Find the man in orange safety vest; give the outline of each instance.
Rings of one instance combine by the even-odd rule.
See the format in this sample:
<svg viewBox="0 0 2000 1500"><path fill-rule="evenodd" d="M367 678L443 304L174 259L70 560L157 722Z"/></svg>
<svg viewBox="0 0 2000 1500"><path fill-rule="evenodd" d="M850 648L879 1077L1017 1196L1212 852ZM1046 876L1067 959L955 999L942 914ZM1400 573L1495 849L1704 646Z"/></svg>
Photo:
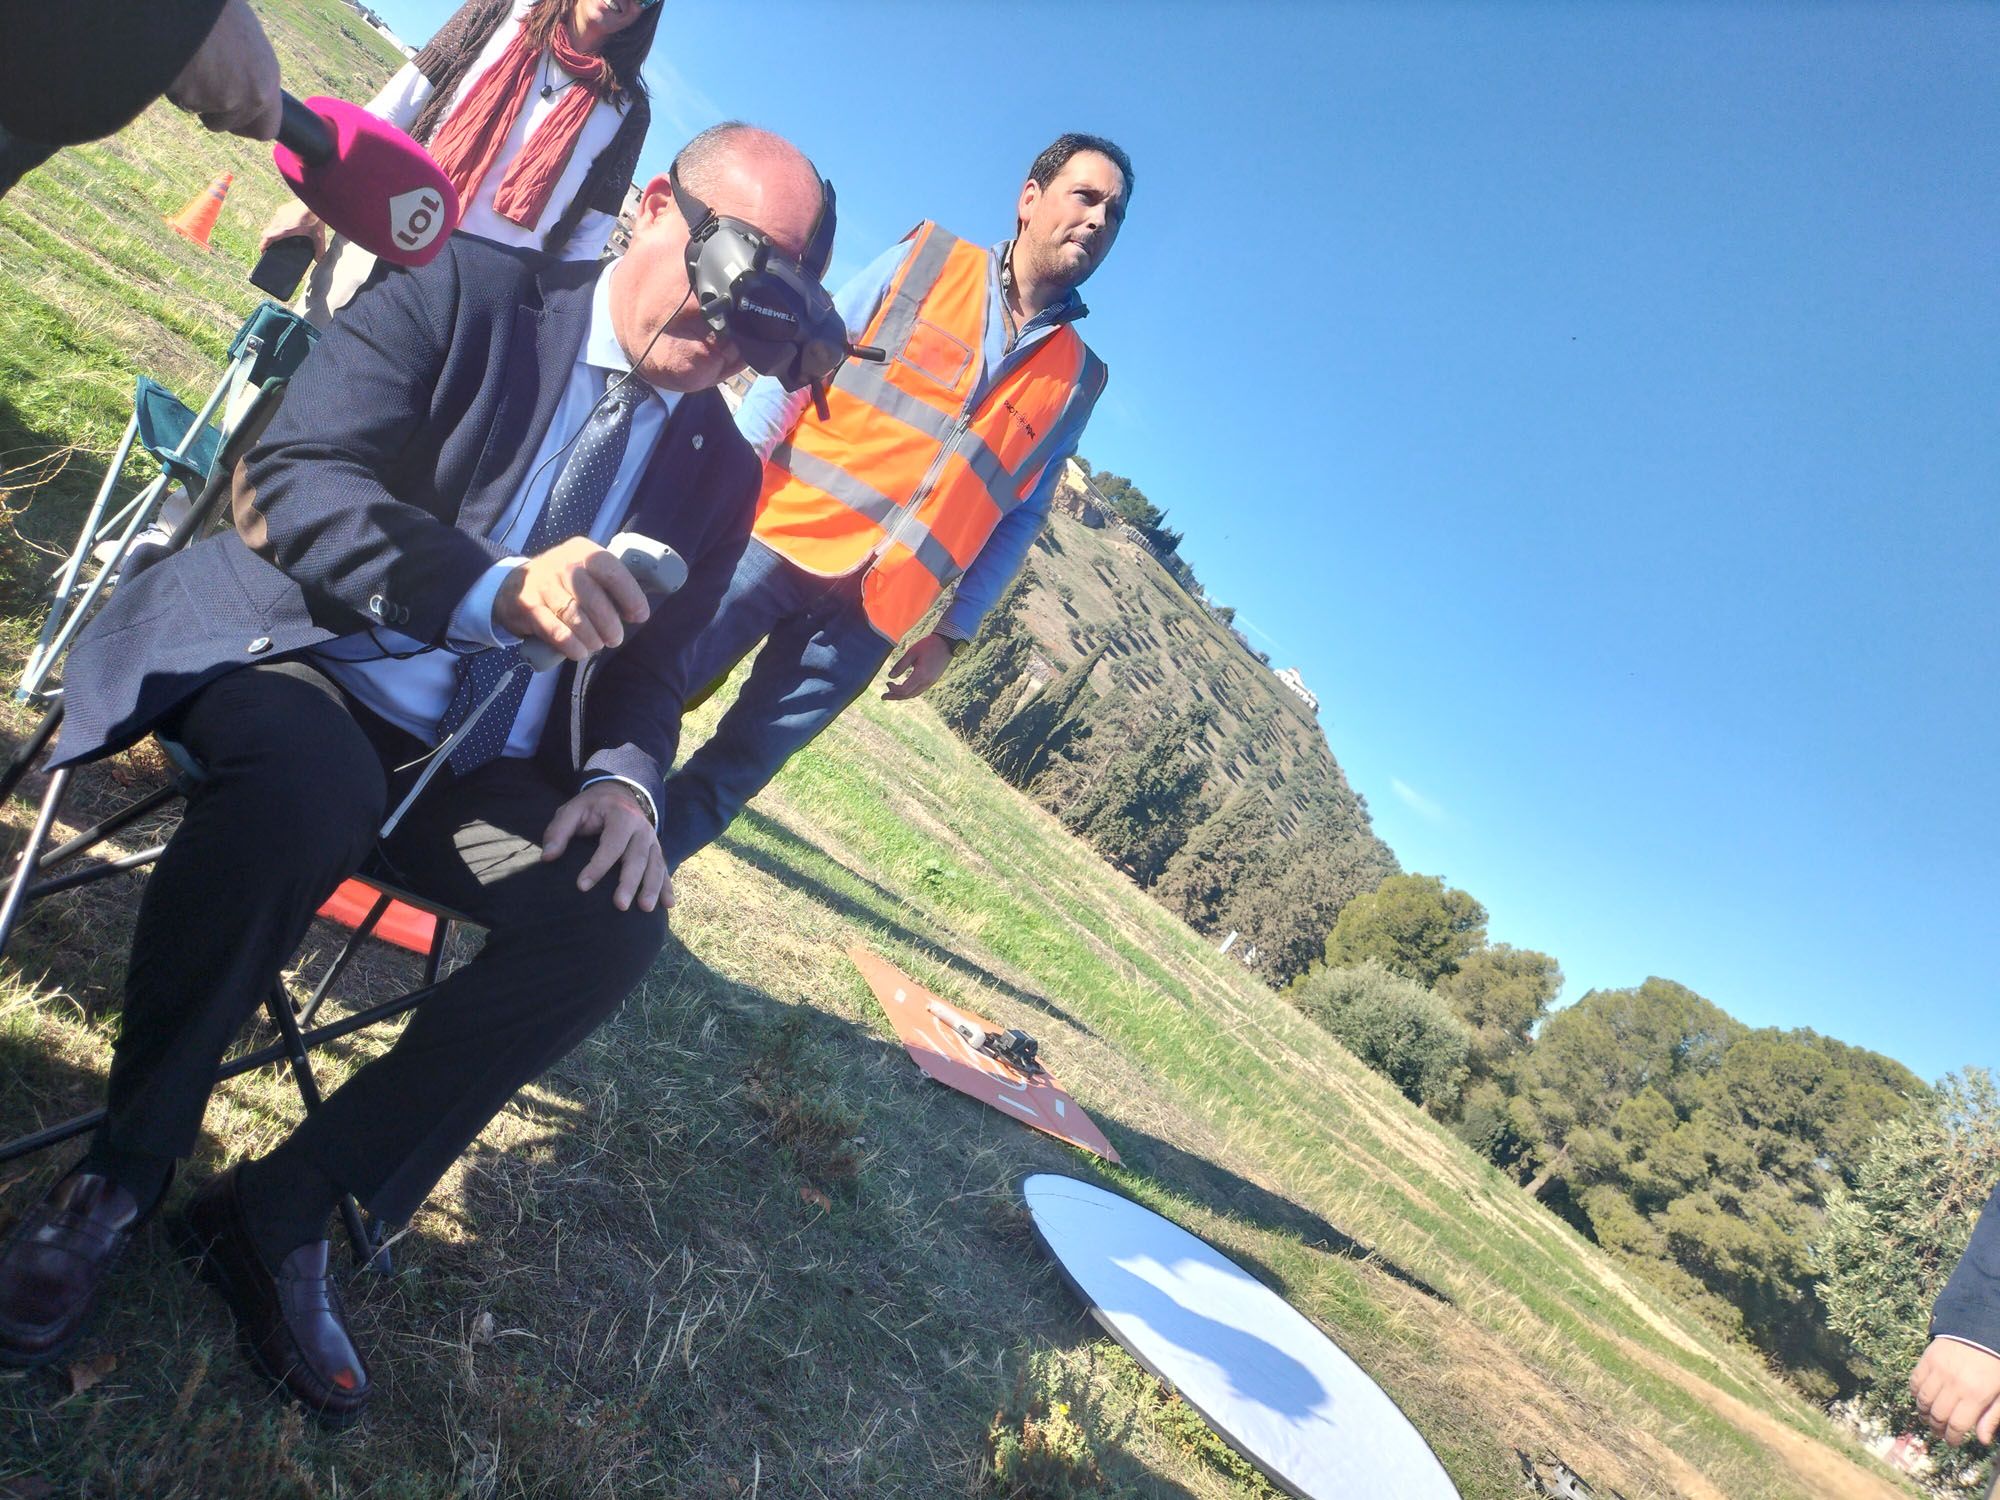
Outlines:
<svg viewBox="0 0 2000 1500"><path fill-rule="evenodd" d="M1099 136L1064 134L1037 157L1017 197L1015 238L984 249L926 220L852 280L836 299L853 341L885 351L884 362L847 361L828 388L824 412L767 377L752 387L737 414L737 426L766 460L754 533L712 619L684 650L678 680L695 688L712 682L763 641L744 687L709 739L667 782L659 835L670 870L713 839L786 762L856 697L947 586L955 591L936 628L910 645L895 662L884 697L903 700L925 692L1015 576L1049 511L1050 496L1104 386L1107 372L1074 328L1087 311L1076 290L1100 265L1118 236L1132 187L1132 165L1123 150Z"/></svg>

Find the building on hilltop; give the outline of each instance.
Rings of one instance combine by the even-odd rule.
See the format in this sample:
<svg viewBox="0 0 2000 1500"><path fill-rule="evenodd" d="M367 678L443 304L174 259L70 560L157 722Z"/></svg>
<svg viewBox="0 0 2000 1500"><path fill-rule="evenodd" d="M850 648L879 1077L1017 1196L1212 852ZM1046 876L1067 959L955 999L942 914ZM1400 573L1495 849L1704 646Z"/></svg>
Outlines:
<svg viewBox="0 0 2000 1500"><path fill-rule="evenodd" d="M1075 519L1088 528L1101 529L1105 524L1108 508L1083 469L1073 457L1066 460L1052 499L1052 508Z"/></svg>
<svg viewBox="0 0 2000 1500"><path fill-rule="evenodd" d="M1275 669L1274 674L1283 685L1308 706L1316 716L1319 708L1319 701L1314 693L1305 686L1301 672L1296 668Z"/></svg>
<svg viewBox="0 0 2000 1500"><path fill-rule="evenodd" d="M637 210L642 194L642 185L636 181L629 184L616 222L609 236L601 259L609 260L622 255L629 246L631 233L635 223Z"/></svg>
<svg viewBox="0 0 2000 1500"><path fill-rule="evenodd" d="M362 20L397 48L406 59L414 57L417 49L404 42L388 25L379 14L358 0L347 0L351 7L358 13Z"/></svg>
<svg viewBox="0 0 2000 1500"><path fill-rule="evenodd" d="M1152 538L1123 518L1113 514L1110 523L1111 530L1164 565L1165 560L1159 547Z"/></svg>

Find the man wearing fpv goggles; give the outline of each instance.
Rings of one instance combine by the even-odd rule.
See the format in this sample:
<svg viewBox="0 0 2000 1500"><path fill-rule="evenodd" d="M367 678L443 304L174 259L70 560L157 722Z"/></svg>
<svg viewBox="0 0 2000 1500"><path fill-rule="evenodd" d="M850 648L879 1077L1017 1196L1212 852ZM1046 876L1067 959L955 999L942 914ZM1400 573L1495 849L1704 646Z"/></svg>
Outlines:
<svg viewBox="0 0 2000 1500"><path fill-rule="evenodd" d="M691 232L686 254L689 280L702 317L717 335L727 338L749 367L776 381L788 393L810 387L817 402L824 407L824 383L850 354L880 362L882 351L850 344L846 325L822 283L832 249L835 195L831 183L822 181L822 211L799 261L788 257L754 226L716 213L688 189L676 169L668 173L672 194Z"/></svg>
<svg viewBox="0 0 2000 1500"><path fill-rule="evenodd" d="M797 148L769 133L734 123L703 132L643 194L629 250L617 262L532 264L464 235L422 271L390 273L330 328L233 479L234 531L196 544L123 581L68 657L60 765L97 758L158 730L207 770L141 898L103 1124L82 1160L0 1243L0 1365L47 1365L71 1348L110 1265L167 1194L179 1158L192 1152L222 1051L272 986L324 898L374 850L403 881L488 927L483 950L434 989L388 1052L359 1068L274 1149L203 1184L183 1207L179 1238L226 1300L257 1366L310 1411L335 1424L357 1417L373 1390L329 1275L328 1218L349 1194L384 1223L404 1222L505 1101L588 1035L650 968L672 899L655 823L680 726L679 639L606 540L623 531L670 546L687 565L673 616L694 629L712 613L749 534L759 466L713 387L750 358L802 385L836 363L815 278L833 241L832 194ZM431 779L378 836L429 760ZM557 668L531 673L532 647L552 648Z"/></svg>
<svg viewBox="0 0 2000 1500"><path fill-rule="evenodd" d="M751 363L781 377L757 382L738 411L737 424L766 460L754 533L711 623L691 639L679 677L699 691L762 642L748 679L712 735L668 781L660 837L670 870L712 840L779 769L857 696L947 586L955 595L936 628L912 643L892 668L887 698L911 698L928 688L1014 577L1046 516L1057 479L1105 384L1105 368L1075 331L1087 310L1076 290L1101 263L1118 235L1132 186L1132 166L1122 149L1100 137L1069 133L1040 153L1016 196L1017 234L989 250L926 221L842 288L834 321L801 344L796 365ZM803 388L825 369L836 371L810 410ZM880 348L845 349L848 335Z"/></svg>

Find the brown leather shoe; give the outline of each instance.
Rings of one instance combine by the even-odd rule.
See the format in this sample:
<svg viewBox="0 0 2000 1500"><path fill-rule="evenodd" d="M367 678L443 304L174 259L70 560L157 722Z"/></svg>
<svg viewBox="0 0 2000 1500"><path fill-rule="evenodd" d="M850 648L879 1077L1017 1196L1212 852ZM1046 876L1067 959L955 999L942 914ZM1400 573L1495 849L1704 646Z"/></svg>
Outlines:
<svg viewBox="0 0 2000 1500"><path fill-rule="evenodd" d="M293 1249L273 1274L256 1251L241 1201L237 1169L233 1168L205 1184L189 1202L178 1224L183 1250L228 1305L255 1365L287 1393L329 1426L345 1426L359 1416L373 1391L366 1367L349 1334L339 1293L328 1277L329 1247L324 1238Z"/></svg>
<svg viewBox="0 0 2000 1500"><path fill-rule="evenodd" d="M78 1339L105 1276L143 1217L132 1195L106 1177L74 1170L62 1179L14 1225L0 1249L0 1365L31 1369L54 1361L65 1355Z"/></svg>

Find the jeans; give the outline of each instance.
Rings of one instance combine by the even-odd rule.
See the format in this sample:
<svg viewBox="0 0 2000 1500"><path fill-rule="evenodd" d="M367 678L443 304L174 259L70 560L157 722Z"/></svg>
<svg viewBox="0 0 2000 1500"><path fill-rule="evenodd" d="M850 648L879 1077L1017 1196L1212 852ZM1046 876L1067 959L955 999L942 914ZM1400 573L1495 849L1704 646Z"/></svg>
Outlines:
<svg viewBox="0 0 2000 1500"><path fill-rule="evenodd" d="M687 649L685 681L696 692L726 674L761 639L764 643L739 694L710 737L667 781L659 837L670 871L713 840L782 767L858 696L885 662L893 645L870 625L861 603L862 572L827 579L804 571L752 537L710 623Z"/></svg>

